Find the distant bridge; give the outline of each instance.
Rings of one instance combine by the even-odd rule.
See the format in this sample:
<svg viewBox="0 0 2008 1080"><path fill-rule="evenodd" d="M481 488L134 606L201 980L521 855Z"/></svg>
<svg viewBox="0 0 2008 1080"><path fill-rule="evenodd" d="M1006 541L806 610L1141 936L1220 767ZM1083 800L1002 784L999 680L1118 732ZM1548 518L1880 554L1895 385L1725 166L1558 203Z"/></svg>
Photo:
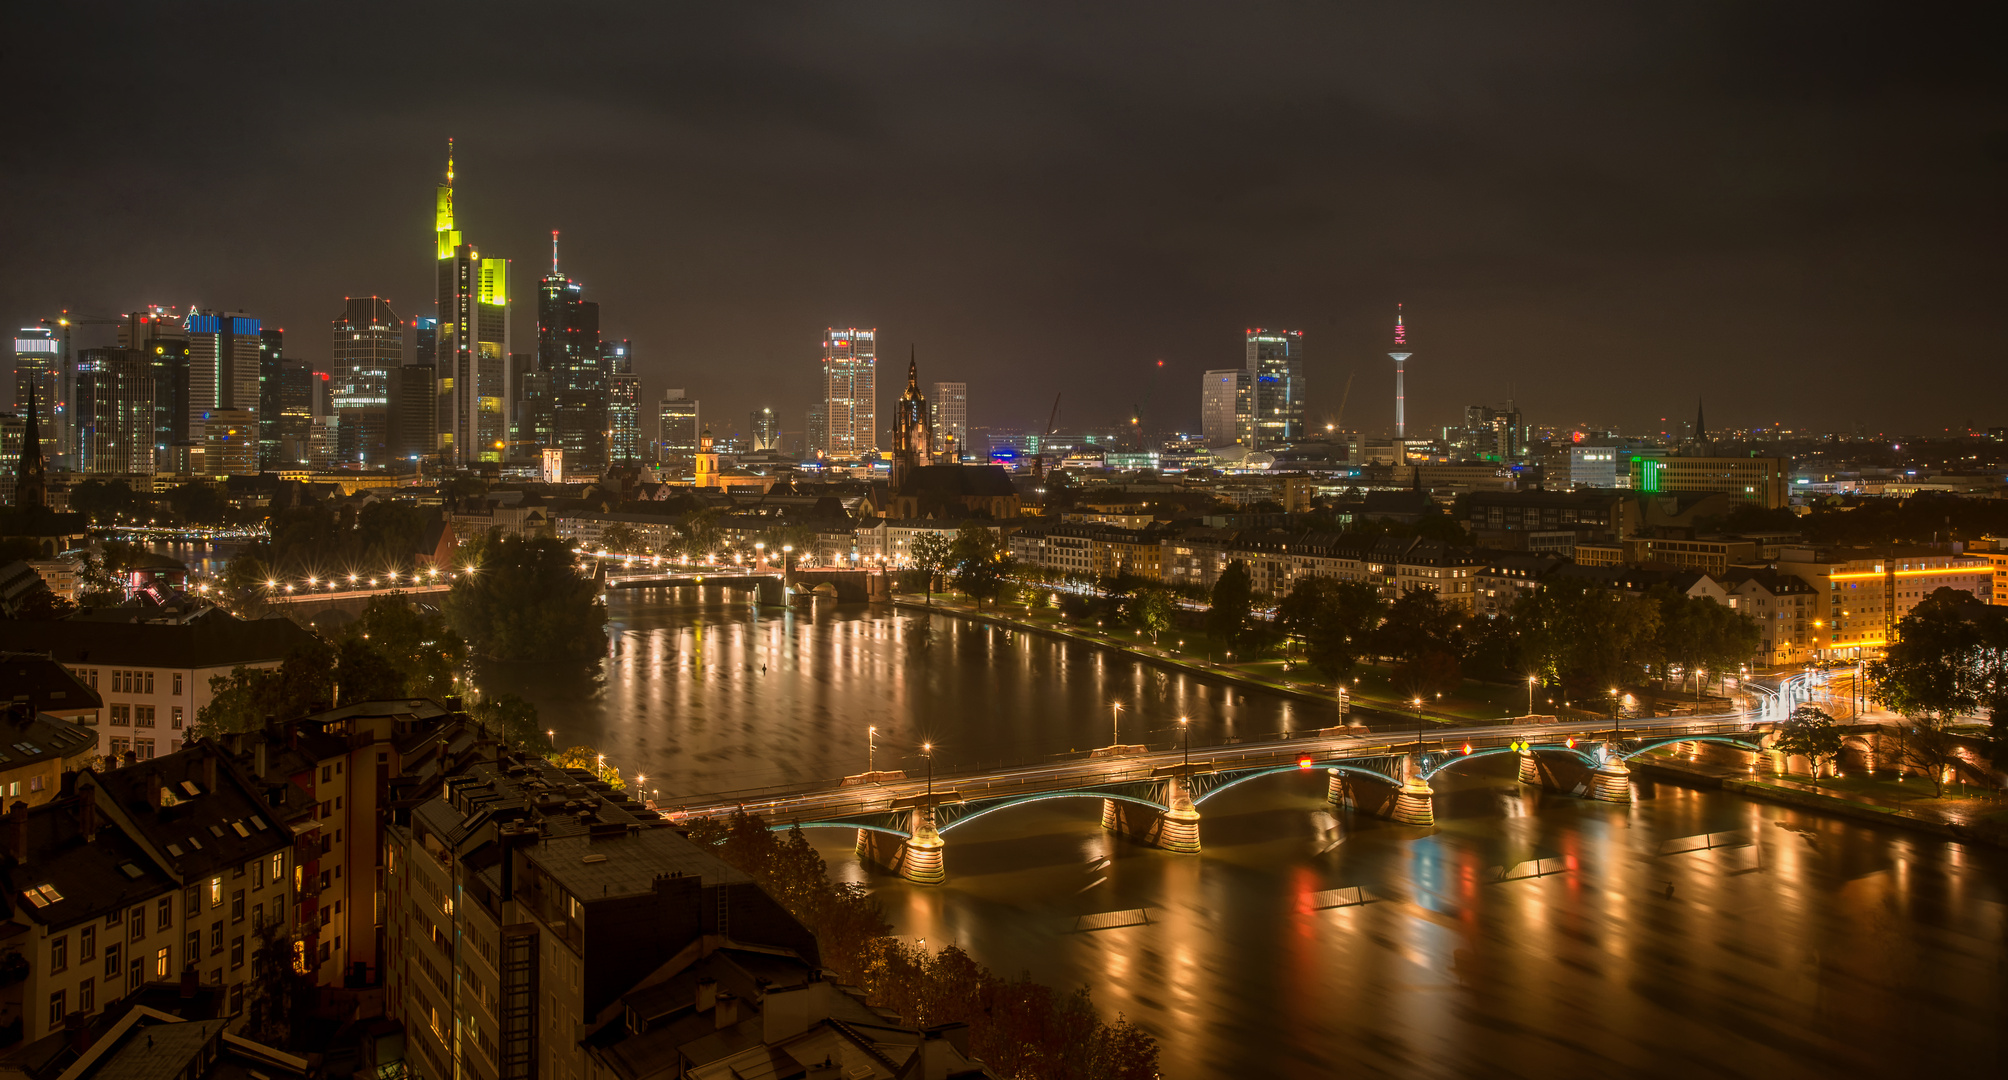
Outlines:
<svg viewBox="0 0 2008 1080"><path fill-rule="evenodd" d="M451 584L439 583L407 586L343 589L321 591L305 590L278 593L264 597L262 601L275 612L308 626L345 624L360 616L372 601L383 598L400 598L407 602L438 604L451 589Z"/></svg>
<svg viewBox="0 0 2008 1080"><path fill-rule="evenodd" d="M890 600L890 579L882 571L855 569L795 569L785 571L778 567L755 569L733 567L720 569L682 568L628 572L608 572L603 580L608 589L699 587L757 590L761 603L782 604L791 596L823 596L845 602L874 602Z"/></svg>
<svg viewBox="0 0 2008 1080"><path fill-rule="evenodd" d="M1629 801L1629 759L1671 744L1710 742L1761 751L1768 732L1753 727L1753 714L1726 713L1709 716L1655 720L1650 728L1613 729L1608 722L1443 728L1409 740L1389 732L1312 737L1219 747L1185 750L1116 747L1031 765L866 785L842 781L712 796L667 812L679 822L745 811L765 816L774 828L843 828L857 830L859 854L922 884L944 881L943 834L985 815L1060 798L1100 800L1103 827L1169 850L1198 852L1200 805L1225 790L1278 774L1325 770L1330 801L1411 825L1434 825L1432 777L1477 759L1509 753L1517 756L1521 781L1608 801Z"/></svg>

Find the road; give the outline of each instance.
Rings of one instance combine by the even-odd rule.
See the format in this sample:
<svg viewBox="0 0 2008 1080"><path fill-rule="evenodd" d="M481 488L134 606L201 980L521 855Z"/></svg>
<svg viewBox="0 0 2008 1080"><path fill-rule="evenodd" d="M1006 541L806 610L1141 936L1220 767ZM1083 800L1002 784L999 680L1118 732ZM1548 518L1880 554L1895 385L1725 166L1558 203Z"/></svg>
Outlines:
<svg viewBox="0 0 2008 1080"><path fill-rule="evenodd" d="M1397 730L1192 748L1189 756L1195 771L1283 766L1307 758L1315 761L1405 753L1419 745L1426 751L1443 752L1501 747L1520 739L1552 744L1571 738L1612 733L1610 721L1439 726L1416 733ZM1100 757L1081 755L974 773L937 772L931 783L937 802L946 803L1151 778L1183 764L1184 748L1170 747ZM924 778L846 786L840 781L701 796L677 806L660 806L676 820L716 816L742 810L780 822L823 819L887 811L926 797L930 781ZM1620 728L1623 739L1746 729L1769 718L1772 706L1755 711L1738 711L1696 716L1653 718Z"/></svg>

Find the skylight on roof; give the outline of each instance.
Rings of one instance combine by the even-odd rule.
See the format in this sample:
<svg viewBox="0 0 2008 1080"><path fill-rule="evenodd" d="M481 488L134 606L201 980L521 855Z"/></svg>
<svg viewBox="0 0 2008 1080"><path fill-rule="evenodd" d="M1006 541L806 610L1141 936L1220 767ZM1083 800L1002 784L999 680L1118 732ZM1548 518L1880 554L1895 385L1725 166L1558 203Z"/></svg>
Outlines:
<svg viewBox="0 0 2008 1080"><path fill-rule="evenodd" d="M42 908L65 898L53 885L44 884L39 886L32 887L24 891L23 896L38 909Z"/></svg>
<svg viewBox="0 0 2008 1080"><path fill-rule="evenodd" d="M166 851L171 855L177 858L183 857L184 853L183 849L178 845L171 842L166 845Z"/></svg>
<svg viewBox="0 0 2008 1080"><path fill-rule="evenodd" d="M263 832L269 828L268 824L258 815L252 815L249 819L255 829Z"/></svg>
<svg viewBox="0 0 2008 1080"><path fill-rule="evenodd" d="M214 824L210 824L209 830L215 838L223 838L225 834L221 826Z"/></svg>
<svg viewBox="0 0 2008 1080"><path fill-rule="evenodd" d="M144 876L144 871L135 864L128 862L120 865L119 869L128 876L128 878L136 880Z"/></svg>
<svg viewBox="0 0 2008 1080"><path fill-rule="evenodd" d="M242 838L248 838L250 833L241 821L232 821L231 828Z"/></svg>
<svg viewBox="0 0 2008 1080"><path fill-rule="evenodd" d="M198 850L202 850L203 846L197 837L191 835L187 839L192 848Z"/></svg>
<svg viewBox="0 0 2008 1080"><path fill-rule="evenodd" d="M187 780L180 781L180 786L185 793L191 797L202 795L202 790L193 781Z"/></svg>

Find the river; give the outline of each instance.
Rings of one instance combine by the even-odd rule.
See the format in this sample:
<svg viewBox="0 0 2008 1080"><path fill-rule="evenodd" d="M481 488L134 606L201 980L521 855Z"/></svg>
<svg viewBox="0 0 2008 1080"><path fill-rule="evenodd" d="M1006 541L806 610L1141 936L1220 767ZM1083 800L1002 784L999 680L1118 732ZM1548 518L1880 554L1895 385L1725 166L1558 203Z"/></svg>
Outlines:
<svg viewBox="0 0 2008 1080"><path fill-rule="evenodd" d="M813 836L837 876L869 883L901 935L963 946L985 964L1067 988L1087 986L1105 1013L1121 1012L1160 1038L1167 1078L1384 1076L1666 1076L2003 1075L2008 853L1805 813L1724 794L1640 781L1631 805L1594 803L1522 787L1503 757L1437 778L1437 828L1424 831L1329 811L1316 773L1239 786L1204 804L1203 855L1178 856L1117 840L1098 828L1098 804L1057 802L986 816L948 835L948 884L926 889L864 870L839 831ZM1178 715L1192 718L1194 744L1331 724L1331 707L1211 684L1087 646L945 617L857 606L753 610L739 593L615 592L608 658L593 667L486 669L482 688L532 699L561 745L592 744L661 799L832 777L867 767L869 727L878 726L877 767L922 769L917 743L933 740L942 770L1033 758L1109 742L1113 715L1126 742L1173 742Z"/></svg>

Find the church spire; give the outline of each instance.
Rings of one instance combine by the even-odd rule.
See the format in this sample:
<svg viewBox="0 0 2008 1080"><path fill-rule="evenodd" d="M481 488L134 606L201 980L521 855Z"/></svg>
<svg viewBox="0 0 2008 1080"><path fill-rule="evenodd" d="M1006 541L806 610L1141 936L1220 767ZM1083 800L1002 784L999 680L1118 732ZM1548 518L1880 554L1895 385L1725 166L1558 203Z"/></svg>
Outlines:
<svg viewBox="0 0 2008 1080"><path fill-rule="evenodd" d="M46 505L46 459L41 448L34 386L30 382L26 407L26 418L22 444L18 461L15 504L17 508L27 511L38 510Z"/></svg>

